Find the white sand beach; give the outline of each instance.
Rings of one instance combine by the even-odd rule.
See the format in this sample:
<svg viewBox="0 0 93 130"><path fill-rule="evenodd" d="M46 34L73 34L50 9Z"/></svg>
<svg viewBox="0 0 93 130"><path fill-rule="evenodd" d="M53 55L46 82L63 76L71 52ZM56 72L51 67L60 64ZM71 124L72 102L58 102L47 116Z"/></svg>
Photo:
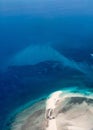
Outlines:
<svg viewBox="0 0 93 130"><path fill-rule="evenodd" d="M46 119L48 123L48 128L47 126L46 130L57 130L57 126L55 116L54 117L55 113L56 103L60 100L59 97L62 92L60 91L56 91L58 92L53 93L47 101L46 106ZM47 113L47 111L48 111L48 112Z"/></svg>

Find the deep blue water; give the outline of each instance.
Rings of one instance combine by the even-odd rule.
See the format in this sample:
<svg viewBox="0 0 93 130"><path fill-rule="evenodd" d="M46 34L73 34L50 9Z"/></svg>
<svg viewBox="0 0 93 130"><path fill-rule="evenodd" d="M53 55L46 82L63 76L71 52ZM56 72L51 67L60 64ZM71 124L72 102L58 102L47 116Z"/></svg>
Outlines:
<svg viewBox="0 0 93 130"><path fill-rule="evenodd" d="M17 16L1 16L0 19L0 43L0 54L1 64L2 66L3 62L6 62L6 59L27 46L31 44L47 44L51 43L52 44L63 54L67 54L67 56L71 56L77 60L82 60L91 59L90 57L90 53L92 53L93 43L93 37L92 39L93 31L93 18L90 14L90 16L80 15L82 16L65 16L53 18L48 18L25 15L21 15Z"/></svg>
<svg viewBox="0 0 93 130"><path fill-rule="evenodd" d="M93 65L93 57L90 56L91 53L93 53L93 16L91 15L65 15L53 17L38 16L30 15L3 15L3 13L1 13L0 20L0 128L1 130L9 114L14 110L28 102L48 94L49 93L55 90L64 88L69 87L77 86L82 89L88 88L92 90L93 83L92 74L89 73L86 75L80 72L75 69L72 69L68 67L65 67L61 66L59 62L49 61L45 61L32 66L27 65L25 66L15 66L13 67L11 66L7 69L3 67L6 66L6 65L9 59L18 52L19 52L23 49L32 44L38 45L42 45L41 46L46 44L50 45L59 52L63 55L71 59L75 60L76 64L78 62L86 63L85 62L90 66L91 66Z"/></svg>

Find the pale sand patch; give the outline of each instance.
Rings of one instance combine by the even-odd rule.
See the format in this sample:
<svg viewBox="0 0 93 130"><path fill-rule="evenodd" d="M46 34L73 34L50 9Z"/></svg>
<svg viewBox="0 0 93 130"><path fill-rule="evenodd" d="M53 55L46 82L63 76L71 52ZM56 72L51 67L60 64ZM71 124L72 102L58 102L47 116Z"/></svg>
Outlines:
<svg viewBox="0 0 93 130"><path fill-rule="evenodd" d="M49 121L49 124L47 128L46 126L46 130L57 130L56 120L54 119L53 119Z"/></svg>
<svg viewBox="0 0 93 130"><path fill-rule="evenodd" d="M57 130L56 120L54 115L55 115L55 108L56 108L56 104L58 100L60 100L59 97L62 92L62 91L58 91L52 94L51 94L50 98L47 100L47 102L46 102L46 113L47 113L46 119L47 118L47 121L48 121L48 127L46 127L46 130ZM47 113L47 111L49 112ZM48 110L49 110L49 111ZM50 113L51 112L51 113Z"/></svg>
<svg viewBox="0 0 93 130"><path fill-rule="evenodd" d="M52 93L49 98L48 100L47 98L46 105L46 110L50 108L53 109L55 109L57 101L60 99L60 95L62 94L62 91L57 91L53 93Z"/></svg>

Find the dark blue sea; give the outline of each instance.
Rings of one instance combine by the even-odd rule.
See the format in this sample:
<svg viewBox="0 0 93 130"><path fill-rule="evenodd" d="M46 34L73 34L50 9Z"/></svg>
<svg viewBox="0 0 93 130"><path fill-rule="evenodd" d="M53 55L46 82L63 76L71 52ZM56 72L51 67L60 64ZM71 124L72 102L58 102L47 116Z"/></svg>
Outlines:
<svg viewBox="0 0 93 130"><path fill-rule="evenodd" d="M36 6L35 2L33 6L29 5L25 2L14 3L8 2L2 0L0 7L1 7L0 12L0 129L2 130L5 126L7 120L9 116L14 111L23 105L31 101L36 100L41 97L45 96L52 92L56 90L65 89L72 89L77 88L77 91L81 91L87 93L88 91L93 92L93 32L93 14L92 10L87 10L90 8L82 5L85 3L75 9L72 5L72 10L68 10L68 2L62 6L62 8L66 5L65 11L60 9L61 6L51 5L47 3L47 7L43 2L44 6L41 6L42 4ZM91 4L87 5L90 6Z"/></svg>

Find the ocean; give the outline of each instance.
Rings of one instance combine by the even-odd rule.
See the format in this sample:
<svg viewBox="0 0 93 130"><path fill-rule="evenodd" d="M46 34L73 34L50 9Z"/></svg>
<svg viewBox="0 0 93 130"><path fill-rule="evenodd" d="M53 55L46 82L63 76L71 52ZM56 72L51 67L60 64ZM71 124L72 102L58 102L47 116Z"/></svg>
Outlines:
<svg viewBox="0 0 93 130"><path fill-rule="evenodd" d="M41 97L47 96L52 92L57 90L78 88L78 91L81 91L87 93L88 91L93 92L93 58L91 55L93 52L93 15L89 14L75 13L57 14L49 12L44 14L40 13L40 12L36 14L24 12L18 13L13 12L13 13L6 11L8 10L3 10L4 6L3 8L4 2L0 11L0 129L2 130L5 125L8 118L11 113L15 111L20 107L31 101L36 100Z"/></svg>

